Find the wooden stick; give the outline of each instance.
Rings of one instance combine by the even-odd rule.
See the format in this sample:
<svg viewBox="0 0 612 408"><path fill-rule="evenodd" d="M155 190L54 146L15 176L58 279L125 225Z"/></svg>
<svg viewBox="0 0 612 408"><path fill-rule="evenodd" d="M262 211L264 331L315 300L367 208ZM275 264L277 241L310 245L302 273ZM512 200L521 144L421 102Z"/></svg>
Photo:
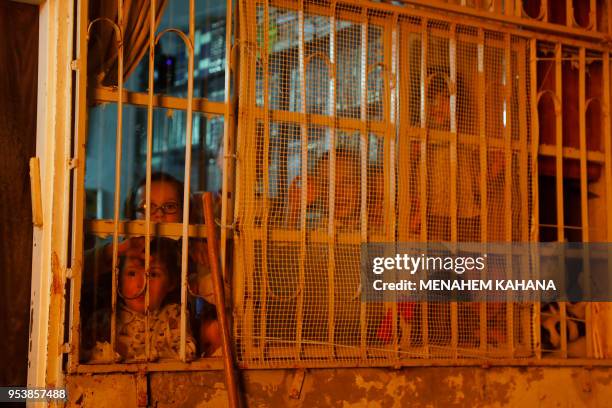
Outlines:
<svg viewBox="0 0 612 408"><path fill-rule="evenodd" d="M229 407L239 407L239 397L237 375L235 369L231 347L231 339L225 305L225 295L223 279L221 272L218 251L218 244L216 234L214 218L214 209L212 193L208 192L203 194L203 204L205 220L205 224L207 229L207 245L214 289L218 320L221 332L224 367L228 395Z"/></svg>

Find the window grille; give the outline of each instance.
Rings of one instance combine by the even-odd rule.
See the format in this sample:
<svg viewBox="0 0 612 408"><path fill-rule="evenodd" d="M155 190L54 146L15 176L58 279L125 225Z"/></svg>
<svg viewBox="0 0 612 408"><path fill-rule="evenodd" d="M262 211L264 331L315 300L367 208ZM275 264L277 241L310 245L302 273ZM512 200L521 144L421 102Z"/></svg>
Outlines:
<svg viewBox="0 0 612 408"><path fill-rule="evenodd" d="M84 266L83 248L96 246L87 240L114 237L113 267L118 264L117 243L124 237L181 237L181 361L148 362L147 370L221 368L220 361L186 361L189 241L207 236L185 202L183 222L155 224L127 219L120 208L140 177L160 168L186 180L186 198L192 190L224 190L221 218L222 256L233 240L231 266L235 347L240 364L247 367L341 366L496 363L526 363L572 357L599 358L597 325L593 321L598 305L514 303L364 303L360 296L360 244L370 242L444 241L523 242L532 240L611 241L612 223L608 208L612 192L611 151L609 113L609 51L604 45L538 32L554 23L596 39L608 30L604 1L590 1L586 21L582 7L566 6L565 15L580 15L560 21L548 2L459 1L456 6L485 10L489 14L468 13L463 21L434 10L461 11L450 3L431 2L434 9L400 7L404 2L239 0L233 19L230 4L214 21L195 22L201 2L189 1L188 21L178 25L164 9L176 4L159 0L145 5L156 10L149 20L148 48L154 52L132 63L131 74L105 77L79 71L75 114L77 158L74 184L73 265ZM79 357L81 286L86 270L73 274L70 295L71 322L69 368L72 372L137 370L137 364L83 364ZM126 39L123 8L110 20L87 17L88 2L79 2L78 57L82 64L96 30L108 29L117 44ZM105 61L122 73L130 51L126 41ZM558 322L560 338L546 345L541 336ZM223 173L212 163L219 154L225 156ZM585 331L577 347L574 331ZM114 307L118 300L116 286L111 294ZM230 76L237 88L230 94ZM236 191L230 190L235 171Z"/></svg>
<svg viewBox="0 0 612 408"><path fill-rule="evenodd" d="M565 149L542 144L542 114L538 104L549 80L543 75L547 45L534 33L491 27L481 22L469 23L418 10L336 2L303 1L289 2L240 2L240 72L236 219L241 231L236 235L235 334L240 361L250 367L422 364L424 360L516 361L544 357L594 357L591 350L568 355L567 345L574 340L568 326L588 324L591 305L573 315L565 304L543 305L527 303L459 303L441 304L363 303L360 297L360 244L365 242L438 241L524 242L538 239L546 227L539 222L537 167L545 166L546 155L554 155L563 167ZM588 140L596 140L601 118L583 83L581 97L563 102L570 109L593 104L588 111ZM591 53L590 65L604 54L583 43L559 39L556 47L573 49L584 82L586 54ZM541 343L551 317L561 322L561 340L554 345ZM556 134L570 133L561 123L564 114L558 111ZM581 115L582 131L577 130L583 140L587 137L586 119ZM557 192L556 205L568 199ZM593 340L587 328L586 342ZM575 162L580 152L572 150Z"/></svg>
<svg viewBox="0 0 612 408"><path fill-rule="evenodd" d="M226 58L231 50L231 1L212 5L201 1L171 2L158 0L129 3L102 1L79 1L78 57L81 64L77 84L78 109L76 113L78 157L88 158L79 162L75 176L75 202L88 205L75 205L74 262L80 269L73 279L71 291L71 320L69 370L80 372L131 370L129 360L118 358L118 339L123 333L116 316L122 302L119 281L121 267L118 243L129 238L144 237L148 241L158 237L178 239L180 266L176 299L180 313L177 323L180 334L176 359L157 359L150 341L144 341L146 351L134 361L150 365L149 370L188 368L222 367L221 360L189 362L189 314L194 298L188 279L194 272L188 264L189 251L198 250L199 239L207 237L202 222L201 203L191 198L193 192L222 190L223 143L231 125L229 68L226 72ZM185 181L184 196L180 196L182 218L176 222L149 223L149 198L147 198L143 220L135 220L128 215L129 191L136 191L138 180L160 171ZM97 299L105 297L111 312L106 344L100 342L93 351L81 348L90 322L96 322ZM95 256L107 249L112 251L111 279L95 277L100 267ZM152 250L145 245L145 270L149 268ZM150 279L147 273L145 290L146 302L153 301L149 294ZM112 238L110 246L99 239ZM100 289L107 280L111 289ZM145 325L153 325L152 320L145 317ZM219 223L228 224L221 213ZM89 357L96 353L102 356L96 360ZM154 336L145 329L144 336Z"/></svg>

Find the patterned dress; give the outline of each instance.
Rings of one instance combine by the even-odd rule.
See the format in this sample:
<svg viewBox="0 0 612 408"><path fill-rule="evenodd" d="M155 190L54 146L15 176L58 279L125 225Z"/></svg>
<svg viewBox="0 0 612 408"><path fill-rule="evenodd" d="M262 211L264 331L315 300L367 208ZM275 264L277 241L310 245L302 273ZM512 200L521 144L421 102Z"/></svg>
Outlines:
<svg viewBox="0 0 612 408"><path fill-rule="evenodd" d="M118 310L116 323L117 331L117 341L116 350L120 356L115 356L109 349L111 345L99 338L91 354L89 362L94 363L106 362L110 359L121 359L125 361L146 361L145 334L146 322L145 315L132 311L124 305L118 305ZM180 359L180 304L168 304L158 309L149 313L149 330L150 352L149 361L154 361L160 359ZM187 314L186 351L186 360L193 360L196 353L196 344L191 332L188 315ZM102 325L110 328L110 313L106 312L103 318L105 321Z"/></svg>

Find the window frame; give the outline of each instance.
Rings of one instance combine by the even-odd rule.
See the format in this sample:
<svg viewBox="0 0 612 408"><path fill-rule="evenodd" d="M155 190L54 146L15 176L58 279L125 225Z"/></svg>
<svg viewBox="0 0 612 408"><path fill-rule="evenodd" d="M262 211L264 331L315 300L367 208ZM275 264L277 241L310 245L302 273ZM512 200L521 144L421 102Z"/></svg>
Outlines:
<svg viewBox="0 0 612 408"><path fill-rule="evenodd" d="M97 234L121 233L152 236L146 221L127 221L99 220L84 222L84 186L87 131L88 99L102 103L109 102L118 104L118 116L125 105L147 106L150 121L155 107L186 111L188 134L193 124L192 113L199 113L206 116L222 116L224 120L223 145L224 150L222 192L221 237L220 241L221 267L224 274L228 266L227 258L229 221L232 216L227 202L232 190L233 152L232 132L236 99L232 97L230 87L235 67L233 24L234 5L232 0L226 0L225 61L224 102L211 101L206 98L194 98L190 89L186 98L150 93L132 92L125 89L121 75L118 88L90 87L87 82L87 46L88 31L93 23L88 20L88 0L80 0L77 5L76 42L76 57L71 66L76 70L74 123L75 153L73 181L72 238L72 264L69 318L70 323L67 373L135 371L144 364L148 371L166 371L223 369L222 358L206 358L188 362L183 361L105 364L92 364L80 363L80 312L79 308L82 276L84 227ZM195 0L190 0L189 34L184 33L172 28L157 32L155 25L151 25L148 50L152 49L161 36L172 32L180 36L185 44L190 61L193 61L194 28L195 20L194 10ZM160 224L160 236L207 237L204 225L191 224L172 223ZM184 300L181 304L182 310L182 332L186 331L185 304ZM188 74L189 83L193 83L193 62L191 62ZM186 277L181 276L183 297L187 290ZM151 172L151 150L148 149L147 172ZM142 56L151 60L154 56L154 52ZM186 181L185 195L191 194ZM115 199L116 218L118 214L117 197ZM115 27L117 39L121 29ZM183 259L183 276L187 264ZM147 133L150 141L152 128ZM183 258L187 250L184 244ZM150 67L149 76L153 73ZM186 162L186 168L191 166ZM188 206L189 200L184 201Z"/></svg>
<svg viewBox="0 0 612 408"><path fill-rule="evenodd" d="M86 73L87 45L85 40L87 29L87 0L81 0L78 4L78 14L76 20L76 58L72 63L72 68L76 71L74 115L74 156L68 164L72 172L72 240L66 278L71 282L70 301L70 320L68 373L125 371L137 372L143 364L86 365L78 362L79 326L79 314L78 307L80 296L83 232L83 206L77 203L84 203L84 177L87 110L86 96L88 91ZM228 267L227 257L228 245L236 220L233 214L233 205L240 206L239 195L230 200L235 168L233 149L234 133L240 133L234 112L237 106L238 82L234 80L235 96L230 95L230 82L233 74L238 81L242 67L236 65L236 48L232 43L232 16L235 12L232 1L228 0L226 32L226 47L225 102L215 102L204 99L194 100L194 112L224 116L224 149L223 192L221 242L222 267L225 273ZM604 64L604 83L606 90L602 106L610 107L609 50L602 44L595 44L562 36L562 29L555 28L556 34L543 34L535 30L543 27L548 30L554 30L547 25L522 22L513 17L498 18L460 9L456 6L438 6L434 8L457 12L473 17L472 23L483 29L496 29L508 34L527 38L532 44L531 50L533 59L538 41L549 41L596 50L602 53ZM612 359L572 359L542 358L540 350L534 358L523 359L447 360L433 359L393 362L384 365L480 365L484 363L494 365L612 365ZM122 92L106 88L93 89L93 98L101 102L119 102L143 106L147 105L148 96L142 93ZM147 371L157 371L222 369L223 365L220 359L186 363L145 363ZM440 14L429 9L410 9L369 1L356 3L367 9L383 10L393 15L396 22L398 15L415 15L427 18L440 19ZM532 180L534 205L537 209L538 196L537 183L537 159L542 154L552 154L551 149L537 144L538 127L537 120L537 103L532 103L532 145L527 147L533 153L532 158L535 162L536 172ZM610 138L604 137L604 176L606 180L606 202L612 197L612 150ZM188 109L188 103L181 98L161 97L157 106L175 109ZM336 127L365 131L362 119L339 118ZM602 35L573 28L564 30L567 35L576 34L601 41ZM334 120L323 115L307 114L313 123L331 126ZM373 123L369 130L381 134L391 134L392 130L384 123ZM612 218L608 209L607 218L607 239L612 243ZM606 115L602 132L605 136L610 134L610 115ZM302 364L311 367L344 366L335 362L326 363ZM518 27L503 27L495 21L506 22L534 30L525 32ZM294 114L298 123L305 121L298 118L306 112L283 113L284 120ZM591 153L581 148L579 153L581 162L586 161ZM534 70L532 65L531 85L532 98L536 90ZM242 276L234 276L235 291L239 292ZM562 147L555 150L555 157L567 157ZM533 213L534 224L538 225L538 210ZM278 367L295 367L293 362ZM270 4L283 3L275 0L270 0ZM270 111L271 119L277 113ZM55 316L55 320L62 321L61 317ZM534 317L539 318L539 308ZM347 363L348 368L356 365ZM391 116L399 114L388 112Z"/></svg>

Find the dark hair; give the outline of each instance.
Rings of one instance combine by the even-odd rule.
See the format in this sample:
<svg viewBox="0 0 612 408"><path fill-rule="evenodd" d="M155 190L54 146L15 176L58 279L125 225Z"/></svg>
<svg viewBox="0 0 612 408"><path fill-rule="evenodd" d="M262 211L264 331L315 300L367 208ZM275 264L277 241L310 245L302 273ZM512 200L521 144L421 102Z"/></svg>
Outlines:
<svg viewBox="0 0 612 408"><path fill-rule="evenodd" d="M176 178L169 174L164 172L154 172L151 176L151 183L157 182L168 183L174 186L177 193L179 207L182 211L183 206L184 184ZM131 190L126 199L124 209L125 217L131 220L136 219L136 211L138 207L138 203L136 201L138 190L142 187L146 185L146 177L143 177L137 185Z"/></svg>

